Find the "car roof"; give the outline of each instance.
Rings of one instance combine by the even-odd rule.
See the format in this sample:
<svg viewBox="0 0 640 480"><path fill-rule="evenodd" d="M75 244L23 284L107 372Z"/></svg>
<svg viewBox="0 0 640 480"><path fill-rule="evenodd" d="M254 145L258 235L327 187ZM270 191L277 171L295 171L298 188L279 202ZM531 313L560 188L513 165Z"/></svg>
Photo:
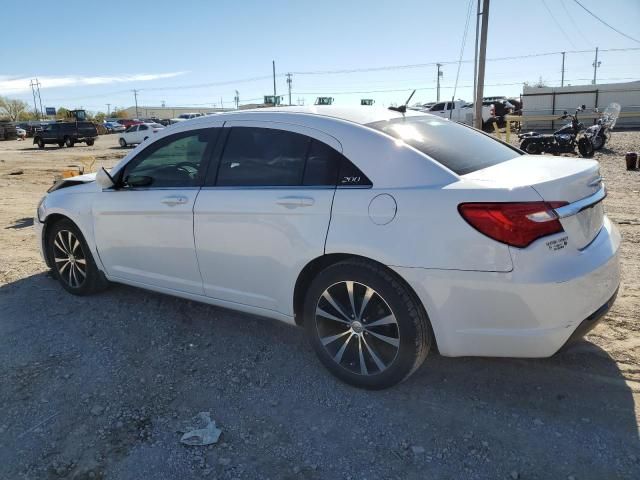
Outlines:
<svg viewBox="0 0 640 480"><path fill-rule="evenodd" d="M337 106L315 106L287 106L262 108L242 110L220 113L220 115L199 117L190 120L192 125L196 122L200 122L205 123L213 117L218 121L222 119L236 120L240 120L245 117L254 119L259 116L265 116L265 120L280 116L286 117L292 114L306 116L311 116L337 119L363 125L379 121L388 120L405 116L421 116L426 114L421 112L417 112L409 110L404 114L387 108L368 106L343 107Z"/></svg>

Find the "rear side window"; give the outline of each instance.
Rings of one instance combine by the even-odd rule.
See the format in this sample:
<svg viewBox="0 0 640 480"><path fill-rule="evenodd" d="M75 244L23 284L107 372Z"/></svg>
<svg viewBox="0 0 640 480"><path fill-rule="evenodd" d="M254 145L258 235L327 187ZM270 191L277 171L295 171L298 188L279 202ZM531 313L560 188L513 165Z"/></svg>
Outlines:
<svg viewBox="0 0 640 480"><path fill-rule="evenodd" d="M340 158L341 155L332 148L321 142L312 139L309 150L305 167L303 181L303 185L307 186L336 185Z"/></svg>
<svg viewBox="0 0 640 480"><path fill-rule="evenodd" d="M469 127L451 121L430 116L412 116L385 121L380 121L366 125L401 140L427 155L459 175L463 175L495 165L520 156L522 152Z"/></svg>
<svg viewBox="0 0 640 480"><path fill-rule="evenodd" d="M221 186L291 186L300 185L303 174L305 159L309 145L309 140L306 136L286 131L262 128L233 127L230 131L219 168L217 184Z"/></svg>

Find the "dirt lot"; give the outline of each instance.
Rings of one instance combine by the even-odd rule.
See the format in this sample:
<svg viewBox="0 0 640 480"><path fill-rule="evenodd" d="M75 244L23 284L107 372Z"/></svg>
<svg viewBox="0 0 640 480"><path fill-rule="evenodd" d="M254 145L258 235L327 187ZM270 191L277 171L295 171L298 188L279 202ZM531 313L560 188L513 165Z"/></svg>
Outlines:
<svg viewBox="0 0 640 480"><path fill-rule="evenodd" d="M101 137L93 147L34 149L30 142L0 142L0 479L216 479L319 478L344 479L640 479L640 446L638 434L640 379L640 172L625 172L623 152L640 149L640 132L615 132L610 146L598 155L609 191L605 207L622 232L623 283L618 300L606 319L585 341L547 360L525 360L429 357L422 368L404 384L383 392L361 391L339 383L321 367L300 330L272 321L118 285L95 297L79 298L67 294L49 275L38 254L32 220L38 201L57 173L90 154L109 167L126 152L117 147L115 136ZM223 432L218 445L192 448L179 442L182 423L202 411L209 411ZM19 168L24 174L10 175Z"/></svg>

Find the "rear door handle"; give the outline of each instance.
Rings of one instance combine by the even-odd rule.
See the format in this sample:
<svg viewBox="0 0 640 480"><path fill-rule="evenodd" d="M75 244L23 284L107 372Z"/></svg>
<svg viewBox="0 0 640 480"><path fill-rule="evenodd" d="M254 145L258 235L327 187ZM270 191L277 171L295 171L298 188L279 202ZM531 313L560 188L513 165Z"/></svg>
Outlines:
<svg viewBox="0 0 640 480"><path fill-rule="evenodd" d="M280 205L290 209L294 208L310 206L314 205L315 201L313 197L295 196L285 196L277 199L276 204Z"/></svg>
<svg viewBox="0 0 640 480"><path fill-rule="evenodd" d="M185 204L188 202L188 197L179 195L176 195L172 196L164 197L160 202L168 206L173 206Z"/></svg>

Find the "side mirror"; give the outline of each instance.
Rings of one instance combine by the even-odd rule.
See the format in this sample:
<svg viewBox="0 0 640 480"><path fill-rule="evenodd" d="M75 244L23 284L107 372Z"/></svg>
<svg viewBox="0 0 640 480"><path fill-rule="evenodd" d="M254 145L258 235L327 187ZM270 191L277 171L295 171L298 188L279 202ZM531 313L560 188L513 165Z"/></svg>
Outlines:
<svg viewBox="0 0 640 480"><path fill-rule="evenodd" d="M143 187L151 185L153 181L153 178L149 176L142 176L128 175L125 179L124 183L128 186L133 187Z"/></svg>
<svg viewBox="0 0 640 480"><path fill-rule="evenodd" d="M106 170L102 167L96 174L96 182L100 187L102 189L107 189L113 187L114 183L112 178Z"/></svg>

